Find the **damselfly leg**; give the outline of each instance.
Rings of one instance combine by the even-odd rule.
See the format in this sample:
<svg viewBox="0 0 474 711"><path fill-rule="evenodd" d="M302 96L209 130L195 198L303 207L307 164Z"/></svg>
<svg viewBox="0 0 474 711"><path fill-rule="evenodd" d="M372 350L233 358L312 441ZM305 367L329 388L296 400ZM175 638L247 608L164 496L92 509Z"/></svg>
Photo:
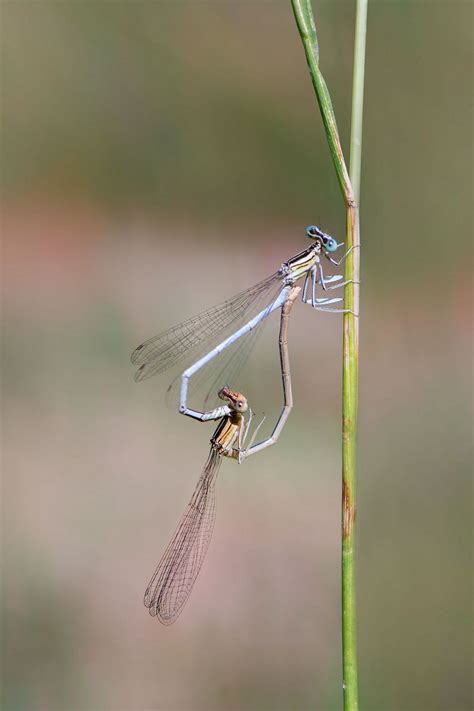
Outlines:
<svg viewBox="0 0 474 711"><path fill-rule="evenodd" d="M332 257L328 256L328 260L333 264L336 266L340 266L345 260L350 253L355 249L361 248L360 247L360 245L353 245L345 252L339 260L334 260ZM340 243L337 247L344 246L344 243Z"/></svg>

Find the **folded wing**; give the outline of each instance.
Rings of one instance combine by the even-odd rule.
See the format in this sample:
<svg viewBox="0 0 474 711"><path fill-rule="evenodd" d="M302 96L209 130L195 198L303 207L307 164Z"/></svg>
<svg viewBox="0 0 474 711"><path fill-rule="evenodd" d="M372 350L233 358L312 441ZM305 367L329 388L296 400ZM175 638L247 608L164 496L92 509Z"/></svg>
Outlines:
<svg viewBox="0 0 474 711"><path fill-rule="evenodd" d="M145 592L144 603L152 616L156 616L165 625L173 623L179 615L188 599L199 573L211 540L215 519L215 484L222 458L215 450L211 449L197 486L177 529L153 575Z"/></svg>

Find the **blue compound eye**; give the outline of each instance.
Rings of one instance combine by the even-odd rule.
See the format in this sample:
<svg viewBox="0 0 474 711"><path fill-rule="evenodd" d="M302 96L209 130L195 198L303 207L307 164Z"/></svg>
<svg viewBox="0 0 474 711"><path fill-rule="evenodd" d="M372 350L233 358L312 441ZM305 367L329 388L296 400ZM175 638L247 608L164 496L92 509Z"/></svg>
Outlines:
<svg viewBox="0 0 474 711"><path fill-rule="evenodd" d="M311 226L310 226L306 229L306 233L309 238L314 238L321 237L322 234L318 227L317 227L313 225Z"/></svg>
<svg viewBox="0 0 474 711"><path fill-rule="evenodd" d="M338 247L336 240L331 237L327 236L326 235L323 239L324 248L325 248L327 252L331 252L331 253L336 251Z"/></svg>

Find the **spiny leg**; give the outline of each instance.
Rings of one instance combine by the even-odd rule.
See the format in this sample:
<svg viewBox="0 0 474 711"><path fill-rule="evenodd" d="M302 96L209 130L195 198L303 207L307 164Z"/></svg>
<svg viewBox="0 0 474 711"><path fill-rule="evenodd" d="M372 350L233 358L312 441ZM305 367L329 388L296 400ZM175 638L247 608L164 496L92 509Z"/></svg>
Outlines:
<svg viewBox="0 0 474 711"><path fill-rule="evenodd" d="M317 272L316 268L313 268L312 272L312 300L311 302L313 306L315 305L316 301L316 292L317 276Z"/></svg>
<svg viewBox="0 0 474 711"><path fill-rule="evenodd" d="M248 446L245 448L244 453L252 449L255 440L261 427L264 422L266 418L266 415L264 414L261 420L257 426L252 434L252 436Z"/></svg>
<svg viewBox="0 0 474 711"><path fill-rule="evenodd" d="M358 284L361 283L357 280L350 279L342 282L338 284L336 284L332 286L326 286L326 290L332 290L344 287L350 283L354 283ZM328 282L328 280L326 280L326 285Z"/></svg>
<svg viewBox="0 0 474 711"><path fill-rule="evenodd" d="M249 408L249 417L247 422L244 426L243 424L241 430L239 433L239 452L243 449L249 430L254 414L251 408Z"/></svg>
<svg viewBox="0 0 474 711"><path fill-rule="evenodd" d="M358 317L358 313L357 315L352 309L337 309L328 307L320 306L315 306L314 308L319 311L331 313L350 313L356 317Z"/></svg>
<svg viewBox="0 0 474 711"><path fill-rule="evenodd" d="M328 256L327 257L331 263L339 267L342 263L353 250L356 249L360 248L360 245L354 245L349 248L341 258L340 260L335 260L332 258Z"/></svg>
<svg viewBox="0 0 474 711"><path fill-rule="evenodd" d="M314 267L306 274L306 275L303 288L302 297L302 301L306 302L308 283L309 279Z"/></svg>
<svg viewBox="0 0 474 711"><path fill-rule="evenodd" d="M320 263L319 268L321 278L319 282L321 285L324 291L337 289L342 288L351 283L361 283L357 280L349 279L333 285L329 286L329 284L337 279L343 279L343 275L335 275L325 278L324 275L322 266Z"/></svg>
<svg viewBox="0 0 474 711"><path fill-rule="evenodd" d="M325 290L329 287L326 286L326 281L325 281L323 269L322 264L319 264L319 268L320 278L319 283L320 283L323 290Z"/></svg>

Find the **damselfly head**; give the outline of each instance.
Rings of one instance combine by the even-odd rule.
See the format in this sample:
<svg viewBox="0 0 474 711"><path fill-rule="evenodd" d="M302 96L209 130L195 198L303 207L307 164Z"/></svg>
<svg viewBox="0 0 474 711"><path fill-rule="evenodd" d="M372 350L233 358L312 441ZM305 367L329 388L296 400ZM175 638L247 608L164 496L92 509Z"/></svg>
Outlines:
<svg viewBox="0 0 474 711"><path fill-rule="evenodd" d="M243 394L236 391L232 391L227 387L223 387L218 393L219 398L228 402L229 406L234 410L238 412L246 412L248 409L248 403L246 398Z"/></svg>
<svg viewBox="0 0 474 711"><path fill-rule="evenodd" d="M338 247L338 244L336 240L316 226L312 225L307 228L306 231L307 236L311 239L314 239L319 241L326 253L332 253L336 251Z"/></svg>

